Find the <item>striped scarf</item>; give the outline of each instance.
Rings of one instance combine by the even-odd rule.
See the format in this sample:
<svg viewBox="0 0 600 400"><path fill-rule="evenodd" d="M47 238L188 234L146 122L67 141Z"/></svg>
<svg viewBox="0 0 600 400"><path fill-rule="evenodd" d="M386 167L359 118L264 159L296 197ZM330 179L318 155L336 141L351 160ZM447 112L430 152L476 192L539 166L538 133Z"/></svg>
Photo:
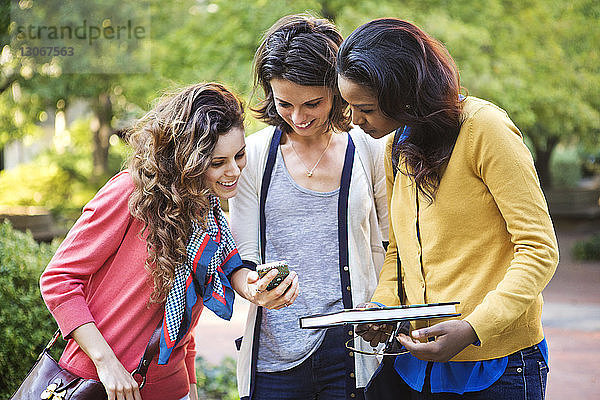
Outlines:
<svg viewBox="0 0 600 400"><path fill-rule="evenodd" d="M234 299L234 294L227 276L242 263L226 219L222 211L217 197L209 195L210 207L206 220L206 230L196 221L192 221L193 230L186 248L187 257L186 261L176 269L174 283L167 297L162 324L158 364L166 364L174 347L186 335L190 328L192 316L192 308L196 303L199 295L202 299L203 304L220 317L227 320L231 319Z"/></svg>

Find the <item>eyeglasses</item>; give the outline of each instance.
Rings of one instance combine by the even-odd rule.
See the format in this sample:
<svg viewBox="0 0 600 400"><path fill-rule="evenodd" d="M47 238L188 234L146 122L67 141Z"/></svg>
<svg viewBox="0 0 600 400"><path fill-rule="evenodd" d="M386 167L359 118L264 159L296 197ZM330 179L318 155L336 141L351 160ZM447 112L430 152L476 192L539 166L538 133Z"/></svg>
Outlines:
<svg viewBox="0 0 600 400"><path fill-rule="evenodd" d="M357 335L345 342L345 347L354 352L360 354L374 356L395 356L410 353L399 342L396 337L400 333L404 333L408 334L410 327L410 325L406 320L397 324L396 328L390 333L381 330L380 333L384 333L388 338L382 351L372 351L372 352L361 350L351 346L351 342L358 338L362 338Z"/></svg>
<svg viewBox="0 0 600 400"><path fill-rule="evenodd" d="M358 349L350 345L350 343L361 336L355 335L353 339L349 339L349 340L345 342L345 347L350 350L356 353L365 355L374 356L395 356L409 353L409 350L402 350L403 348L395 337L391 339L386 342L386 346L380 351L373 351L371 352Z"/></svg>

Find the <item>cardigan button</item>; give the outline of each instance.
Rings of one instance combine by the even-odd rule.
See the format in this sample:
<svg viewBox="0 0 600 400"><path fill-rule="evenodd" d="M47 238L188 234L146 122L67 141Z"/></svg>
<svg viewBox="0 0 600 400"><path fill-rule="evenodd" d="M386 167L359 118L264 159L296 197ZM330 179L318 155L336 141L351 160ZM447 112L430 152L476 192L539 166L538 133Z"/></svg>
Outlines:
<svg viewBox="0 0 600 400"><path fill-rule="evenodd" d="M351 287L349 286L346 287L347 291L351 291Z"/></svg>
<svg viewBox="0 0 600 400"><path fill-rule="evenodd" d="M355 376L354 372L351 372L350 375L351 378L354 378Z"/></svg>
<svg viewBox="0 0 600 400"><path fill-rule="evenodd" d="M353 398L357 397L356 396L355 393L350 393L350 397Z"/></svg>
<svg viewBox="0 0 600 400"><path fill-rule="evenodd" d="M351 330L349 330L348 333L349 336L352 336L353 335L353 331Z"/></svg>
<svg viewBox="0 0 600 400"><path fill-rule="evenodd" d="M349 267L348 266L344 266L343 269L344 271L348 271L349 269Z"/></svg>
<svg viewBox="0 0 600 400"><path fill-rule="evenodd" d="M354 356L354 352L351 351L347 354L351 357L353 357Z"/></svg>

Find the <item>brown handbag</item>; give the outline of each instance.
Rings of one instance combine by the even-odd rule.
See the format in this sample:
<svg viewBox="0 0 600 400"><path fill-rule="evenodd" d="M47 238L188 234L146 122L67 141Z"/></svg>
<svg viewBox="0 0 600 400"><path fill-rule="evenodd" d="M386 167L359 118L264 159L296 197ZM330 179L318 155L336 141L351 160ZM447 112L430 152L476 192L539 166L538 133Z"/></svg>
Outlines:
<svg viewBox="0 0 600 400"><path fill-rule="evenodd" d="M89 400L107 400L107 395L102 383L96 380L82 378L64 369L50 356L49 351L61 333L57 330L53 337L44 349L20 386L9 400L78 400L82 399ZM146 379L146 374L151 361L158 351L158 344L160 336L160 324L153 333L137 368L132 373L132 377L141 376L140 390L144 386Z"/></svg>

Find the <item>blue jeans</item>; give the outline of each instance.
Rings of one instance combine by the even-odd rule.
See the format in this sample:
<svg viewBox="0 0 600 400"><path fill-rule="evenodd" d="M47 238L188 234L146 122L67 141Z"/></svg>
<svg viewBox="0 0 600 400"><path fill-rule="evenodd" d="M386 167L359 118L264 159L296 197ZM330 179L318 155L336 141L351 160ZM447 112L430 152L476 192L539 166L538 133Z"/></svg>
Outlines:
<svg viewBox="0 0 600 400"><path fill-rule="evenodd" d="M450 393L436 393L432 394L429 390L430 386L429 381L429 375L426 379L423 392L417 392L411 389L411 400L452 400L456 399L479 400L543 400L545 397L545 392L547 379L548 367L540 351L537 346L532 346L514 353L508 356L508 364L504 373L496 382L489 387L481 391L473 392L468 392L461 395Z"/></svg>
<svg viewBox="0 0 600 400"><path fill-rule="evenodd" d="M307 400L311 399L326 400L346 400L345 374L344 359L347 353L344 344L344 327L335 327L327 330L323 342L313 354L298 366L288 370L277 372L257 372L252 400ZM356 395L355 399L363 399L362 389L353 391Z"/></svg>

